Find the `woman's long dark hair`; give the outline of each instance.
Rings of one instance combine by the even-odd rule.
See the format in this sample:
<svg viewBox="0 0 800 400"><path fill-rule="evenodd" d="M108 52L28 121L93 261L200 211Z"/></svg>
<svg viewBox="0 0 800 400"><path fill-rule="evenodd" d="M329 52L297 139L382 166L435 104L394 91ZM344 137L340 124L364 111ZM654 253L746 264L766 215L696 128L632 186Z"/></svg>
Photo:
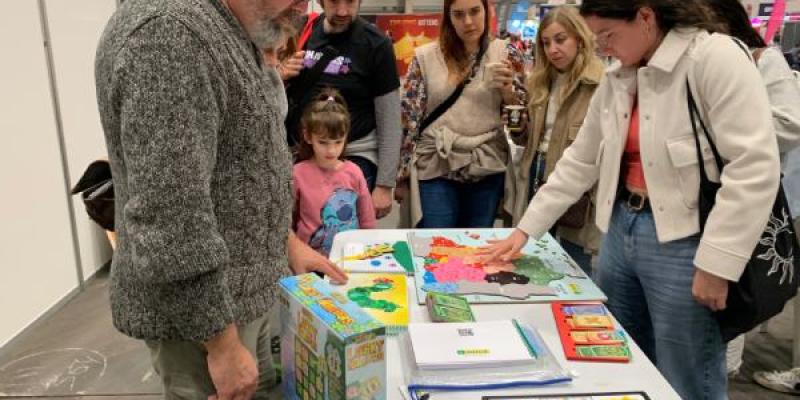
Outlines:
<svg viewBox="0 0 800 400"><path fill-rule="evenodd" d="M706 4L711 12L718 22L723 32L739 39L751 48L760 48L767 47L767 44L754 28L753 28L748 15L745 9L739 0L706 0Z"/></svg>
<svg viewBox="0 0 800 400"><path fill-rule="evenodd" d="M439 41L440 47L445 59L449 74L452 76L457 76L466 72L470 65L470 56L466 51L463 41L459 38L450 18L450 11L455 0L444 0L444 6L440 30ZM488 0L480 0L484 10L484 31L480 38L480 43L484 43L488 41L490 26Z"/></svg>
<svg viewBox="0 0 800 400"><path fill-rule="evenodd" d="M644 7L649 7L654 11L659 29L665 33L676 27L695 27L711 31L719 30L718 26L714 21L708 10L695 0L584 0L580 8L580 13L584 16L593 16L604 18L631 21L635 19L640 9Z"/></svg>

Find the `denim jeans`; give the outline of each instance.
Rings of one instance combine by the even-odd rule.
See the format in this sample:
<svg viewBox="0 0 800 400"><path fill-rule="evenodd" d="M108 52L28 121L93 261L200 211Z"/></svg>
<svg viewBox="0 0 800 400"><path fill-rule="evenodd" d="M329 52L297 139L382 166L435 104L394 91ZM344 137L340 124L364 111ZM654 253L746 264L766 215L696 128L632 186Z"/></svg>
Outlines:
<svg viewBox="0 0 800 400"><path fill-rule="evenodd" d="M637 213L629 210L622 202L617 201L600 253L599 266L595 273L595 280L608 297L608 307L631 336L683 399L700 400L712 400L727 399L727 379L725 367L725 349L716 321L708 308L696 302L692 295L692 286L695 269L693 261L699 242L698 235L665 243L658 243L652 211L648 207Z"/></svg>
<svg viewBox="0 0 800 400"><path fill-rule="evenodd" d="M496 217L498 206L503 195L505 176L504 172L487 176L476 182L459 182L444 178L439 178L419 181L419 188L422 213L422 218L417 228L493 228Z"/></svg>
<svg viewBox="0 0 800 400"><path fill-rule="evenodd" d="M376 184L377 172L377 165L366 158L358 156L351 156L346 158L357 165L364 175L366 181L369 189L370 193L374 190Z"/></svg>

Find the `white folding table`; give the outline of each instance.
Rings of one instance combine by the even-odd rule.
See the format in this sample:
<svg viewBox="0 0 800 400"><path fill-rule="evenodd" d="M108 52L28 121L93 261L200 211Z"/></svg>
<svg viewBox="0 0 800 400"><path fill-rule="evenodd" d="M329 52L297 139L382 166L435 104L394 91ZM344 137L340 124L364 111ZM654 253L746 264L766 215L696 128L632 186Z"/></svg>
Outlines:
<svg viewBox="0 0 800 400"><path fill-rule="evenodd" d="M473 311L477 320L499 320L515 318L536 328L545 343L561 365L573 373L574 377L571 383L543 387L502 390L487 392L433 392L429 400L480 400L483 395L515 394L544 394L567 393L645 391L651 399L666 400L681 399L636 344L631 341L629 345L633 359L628 363L594 362L579 362L566 360L549 303L527 304L480 304L472 305ZM389 337L386 343L386 358L388 381L388 400L404 400L401 391L405 381L400 356L400 344L396 337ZM331 255L341 254L344 243L363 242L373 242L377 237L388 242L404 240L412 230L360 230L340 233L335 237ZM409 318L411 322L430 322L425 306L419 305L413 277L408 277Z"/></svg>

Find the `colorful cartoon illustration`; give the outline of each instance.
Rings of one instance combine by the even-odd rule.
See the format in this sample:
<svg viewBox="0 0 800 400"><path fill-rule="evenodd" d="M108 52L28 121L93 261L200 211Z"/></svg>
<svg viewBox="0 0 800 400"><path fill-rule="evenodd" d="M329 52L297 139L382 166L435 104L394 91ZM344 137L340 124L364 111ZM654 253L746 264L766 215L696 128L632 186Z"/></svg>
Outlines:
<svg viewBox="0 0 800 400"><path fill-rule="evenodd" d="M325 69L324 72L325 74L334 75L346 75L350 72L352 63L351 59L349 57L339 56L332 60Z"/></svg>
<svg viewBox="0 0 800 400"><path fill-rule="evenodd" d="M328 200L321 211L321 218L322 224L311 236L309 240L309 246L323 254L328 255L330 252L334 237L337 233L349 230L359 229L357 210L357 193L352 190L343 188L337 188Z"/></svg>
<svg viewBox="0 0 800 400"><path fill-rule="evenodd" d="M355 382L347 386L347 400L374 400L381 387L381 380L377 377L374 376L363 381Z"/></svg>
<svg viewBox="0 0 800 400"><path fill-rule="evenodd" d="M330 75L346 75L351 71L352 65L352 61L349 57L339 56L329 62L323 72ZM319 51L307 50L305 53L303 63L303 67L307 69L313 68L316 63L322 58L323 53Z"/></svg>
<svg viewBox="0 0 800 400"><path fill-rule="evenodd" d="M420 304L424 303L426 291L465 295L471 303L522 301L551 301L555 299L604 300L605 296L572 261L558 243L548 235L536 242L531 241L515 259L505 262L484 263L480 249L487 244L487 240L507 236L511 230L495 229L467 230L419 231L409 234L408 241L415 258L415 276Z"/></svg>
<svg viewBox="0 0 800 400"><path fill-rule="evenodd" d="M347 272L366 272L370 273L385 272L412 274L414 269L411 253L408 244L404 241L398 241L393 243L387 242L379 242L367 243L355 242L345 243L342 249L341 257L337 259L336 255L332 255L335 262L339 265Z"/></svg>
<svg viewBox="0 0 800 400"><path fill-rule="evenodd" d="M393 288L391 279L381 278L377 278L373 280L374 285L367 287L356 287L347 291L348 298L363 308L370 308L380 310L387 312L392 312L399 308L399 305L387 300L376 300L371 298L371 294L374 292L382 292Z"/></svg>
<svg viewBox="0 0 800 400"><path fill-rule="evenodd" d="M371 245L367 245L363 246L363 249L359 249L360 251L352 255L347 255L341 259L344 261L355 260L363 260L380 257L382 255L390 253L394 251L393 247L387 243L381 243L379 244Z"/></svg>
<svg viewBox="0 0 800 400"><path fill-rule="evenodd" d="M353 273L348 275L348 283L340 286L333 286L341 293L345 293L349 300L357 304L368 314L385 325L389 334L395 334L404 329L408 324L409 319L408 312L408 301L406 275L393 273Z"/></svg>
<svg viewBox="0 0 800 400"><path fill-rule="evenodd" d="M303 343L298 336L296 337L295 344L295 358L294 363L295 371L295 392L298 399L313 398L318 398L324 395L324 372L319 357L315 355L314 351Z"/></svg>

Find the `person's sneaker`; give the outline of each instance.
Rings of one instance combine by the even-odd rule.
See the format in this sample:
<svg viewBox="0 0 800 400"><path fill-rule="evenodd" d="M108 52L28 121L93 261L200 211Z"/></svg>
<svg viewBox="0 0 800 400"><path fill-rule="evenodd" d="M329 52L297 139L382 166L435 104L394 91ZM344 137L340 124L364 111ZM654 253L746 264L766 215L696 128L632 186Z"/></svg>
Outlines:
<svg viewBox="0 0 800 400"><path fill-rule="evenodd" d="M754 380L763 387L776 391L784 393L796 394L800 394L800 368L794 368L786 371L771 371L773 372L761 371L755 372L753 376Z"/></svg>

